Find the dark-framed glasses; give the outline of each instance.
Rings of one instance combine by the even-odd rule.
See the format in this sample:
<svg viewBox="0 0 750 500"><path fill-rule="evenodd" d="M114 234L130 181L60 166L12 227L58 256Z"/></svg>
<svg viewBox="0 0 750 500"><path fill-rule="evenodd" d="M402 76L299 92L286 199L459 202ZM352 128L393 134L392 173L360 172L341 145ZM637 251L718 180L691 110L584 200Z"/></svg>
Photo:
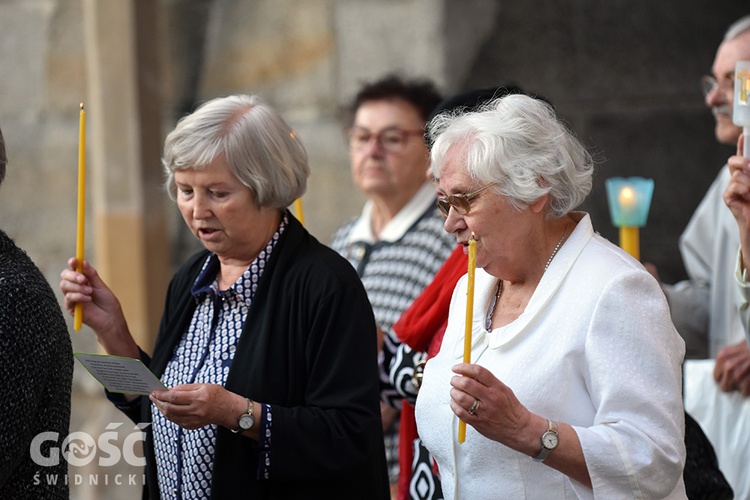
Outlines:
<svg viewBox="0 0 750 500"><path fill-rule="evenodd" d="M470 212L471 206L471 202L477 198L483 191L497 184L493 182L482 187L472 192L464 194L457 194L444 197L438 197L436 203L443 216L447 218L451 207L460 215L466 215Z"/></svg>
<svg viewBox="0 0 750 500"><path fill-rule="evenodd" d="M344 130L350 150L358 151L363 149L368 146L373 139L377 145L387 151L396 153L404 150L411 137L416 136L423 137L424 129L407 130L396 127L390 127L375 133L363 127L354 126Z"/></svg>
<svg viewBox="0 0 750 500"><path fill-rule="evenodd" d="M700 85L704 97L706 97L715 90L717 89L721 90L724 94L733 94L734 90L734 75L733 73L719 83L715 77L709 75L705 75L700 78Z"/></svg>

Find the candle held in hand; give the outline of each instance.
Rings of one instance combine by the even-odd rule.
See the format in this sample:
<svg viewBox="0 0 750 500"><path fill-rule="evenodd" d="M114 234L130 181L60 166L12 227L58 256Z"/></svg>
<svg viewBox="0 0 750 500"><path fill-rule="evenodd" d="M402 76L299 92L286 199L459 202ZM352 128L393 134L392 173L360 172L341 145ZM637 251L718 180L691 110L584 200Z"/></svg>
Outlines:
<svg viewBox="0 0 750 500"><path fill-rule="evenodd" d="M468 262L467 279L468 277L467 290L466 316L465 335L463 360L466 364L471 362L472 325L473 319L474 279L475 281L476 257L476 243L472 233L472 237L469 241L468 248Z"/></svg>
<svg viewBox="0 0 750 500"><path fill-rule="evenodd" d="M77 271L82 273L83 269L84 252L85 208L86 172L86 156L85 152L86 142L86 137L85 133L86 125L86 115L83 103L80 103L79 131L78 172L78 193L77 216L77 230L76 247ZM82 325L82 303L77 303L74 310L74 330L79 331Z"/></svg>
<svg viewBox="0 0 750 500"><path fill-rule="evenodd" d="M468 245L468 252L467 293L464 346L463 359L464 363L471 363L472 334L473 314L474 292L474 286L476 263L476 242L473 232ZM460 419L458 433L458 442L461 443L465 442L466 434L466 423Z"/></svg>

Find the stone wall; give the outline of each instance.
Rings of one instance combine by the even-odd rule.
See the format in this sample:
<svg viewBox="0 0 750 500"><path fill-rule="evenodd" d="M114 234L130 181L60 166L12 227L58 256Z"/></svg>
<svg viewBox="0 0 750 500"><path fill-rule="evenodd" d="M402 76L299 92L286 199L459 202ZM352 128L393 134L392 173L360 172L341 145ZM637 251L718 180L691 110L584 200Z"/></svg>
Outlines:
<svg viewBox="0 0 750 500"><path fill-rule="evenodd" d="M576 132L602 159L591 196L585 205L602 235L618 238L608 219L603 183L607 177L638 175L655 178L656 188L649 223L641 234L643 259L657 262L668 282L684 275L675 243L697 203L732 149L714 142L712 120L698 90L698 77L710 70L714 52L727 25L747 11L741 2L700 3L573 0L508 2L484 0L159 0L158 45L162 67L149 79L160 87L163 133L196 102L222 94L256 92L279 108L301 135L310 155L312 174L303 202L307 227L325 243L339 224L359 212L363 199L350 181L347 157L341 133L341 109L362 81L374 79L389 71L433 78L447 94L468 88L512 81L548 98ZM60 270L75 249L76 167L79 102L88 100L86 53L84 22L88 0L0 0L0 123L8 144L9 170L0 194L0 226L28 251L56 289ZM102 400L97 383L77 366L72 429L101 435L109 423L124 420ZM170 228L162 243L172 251L175 264L196 247L173 206L164 202ZM139 485L86 485L88 476L72 489L72 498L124 498L138 493ZM72 333L76 350L97 350L90 332ZM113 473L114 469L79 467L70 472L85 475ZM96 263L95 235L88 233L86 254ZM151 158L152 168L158 168L158 158Z"/></svg>
<svg viewBox="0 0 750 500"><path fill-rule="evenodd" d="M581 139L591 146L601 160L591 195L583 208L591 213L595 228L614 242L618 239L617 231L610 223L604 184L605 179L615 176L640 176L655 179L655 191L647 226L641 230L641 259L658 264L664 281L672 282L685 276L676 242L709 185L734 149L717 143L713 136L714 120L704 104L699 85L699 77L710 72L716 50L729 23L750 12L747 5L735 2L715 4L697 3L688 5L674 1L656 2L573 0L559 2L531 1L501 3L492 37L484 46L465 82L466 86L488 85L510 80L549 99Z"/></svg>

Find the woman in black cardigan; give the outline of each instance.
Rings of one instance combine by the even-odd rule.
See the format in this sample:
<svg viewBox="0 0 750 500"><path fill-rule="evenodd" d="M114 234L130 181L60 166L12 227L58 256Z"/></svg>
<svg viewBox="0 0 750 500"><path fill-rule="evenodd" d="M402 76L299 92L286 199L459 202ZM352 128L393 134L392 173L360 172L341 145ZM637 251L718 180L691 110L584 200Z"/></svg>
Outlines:
<svg viewBox="0 0 750 500"><path fill-rule="evenodd" d="M107 353L142 359L170 390L153 392L149 398L108 394L109 398L135 422L152 424L146 427L147 491L152 498L389 498L379 409L375 325L368 299L352 266L310 235L285 208L304 192L309 171L305 150L296 135L274 110L254 96L232 96L212 100L181 120L167 138L163 160L170 196L175 199L188 226L206 248L191 258L172 278L152 358L139 349L129 331L118 300L86 261L82 274L75 272L77 261L72 258L60 281L67 309L72 312L77 302L83 304L83 318Z"/></svg>

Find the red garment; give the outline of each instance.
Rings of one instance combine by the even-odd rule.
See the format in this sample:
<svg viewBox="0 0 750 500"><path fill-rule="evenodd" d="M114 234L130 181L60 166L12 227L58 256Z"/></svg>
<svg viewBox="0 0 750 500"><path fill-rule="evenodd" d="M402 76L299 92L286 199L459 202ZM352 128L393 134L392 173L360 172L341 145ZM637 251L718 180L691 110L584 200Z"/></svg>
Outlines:
<svg viewBox="0 0 750 500"><path fill-rule="evenodd" d="M417 351L427 351L427 359L433 357L439 350L447 324L449 307L453 291L459 278L468 272L468 260L462 246L458 246L451 254L431 282L404 313L392 328L401 341ZM404 401L401 413L399 432L399 475L398 500L405 500L409 499L409 484L411 479L413 454L413 442L418 437L413 405Z"/></svg>

